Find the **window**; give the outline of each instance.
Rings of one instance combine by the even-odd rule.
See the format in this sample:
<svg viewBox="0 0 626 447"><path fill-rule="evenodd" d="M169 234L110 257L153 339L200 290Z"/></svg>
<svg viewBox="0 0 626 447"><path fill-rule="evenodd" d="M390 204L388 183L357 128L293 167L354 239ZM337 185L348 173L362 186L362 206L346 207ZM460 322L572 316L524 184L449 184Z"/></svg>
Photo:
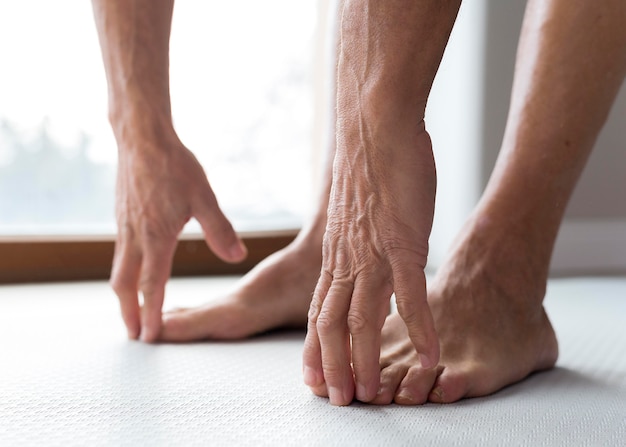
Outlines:
<svg viewBox="0 0 626 447"><path fill-rule="evenodd" d="M318 6L316 0L282 0L226 2L178 1L175 7L171 43L171 75L173 115L179 135L204 166L223 208L240 232L298 228L311 202L311 146L314 114L313 63ZM65 243L90 242L107 244L104 256L110 256L112 235L115 231L113 209L116 148L106 117L106 85L90 2L31 0L0 4L0 57L4 66L0 79L0 233L4 262L18 269L10 250L24 250L24 246L9 248L16 243L29 243L62 235ZM201 241L192 249L193 236L188 236L187 251L200 250ZM281 239L281 245L293 237L293 230ZM199 231L192 223L186 231Z"/></svg>

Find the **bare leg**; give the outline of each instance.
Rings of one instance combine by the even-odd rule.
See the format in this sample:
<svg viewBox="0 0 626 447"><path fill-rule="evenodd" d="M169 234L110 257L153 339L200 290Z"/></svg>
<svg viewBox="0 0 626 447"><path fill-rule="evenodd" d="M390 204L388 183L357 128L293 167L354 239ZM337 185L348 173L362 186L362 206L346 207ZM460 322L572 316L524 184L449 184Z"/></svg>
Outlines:
<svg viewBox="0 0 626 447"><path fill-rule="evenodd" d="M243 338L272 329L290 327L305 328L312 294L320 272L322 256L321 248L326 222L326 213L331 181L331 170L334 153L334 138L328 138L329 155L324 172L324 177L314 217L290 245L266 258L240 280L234 292L220 299L211 301L202 307L175 310L164 314L162 331L159 338L163 341L189 341L203 339L224 339Z"/></svg>
<svg viewBox="0 0 626 447"><path fill-rule="evenodd" d="M289 246L268 257L242 278L232 293L198 308L178 309L165 314L160 339L164 341L189 341L203 339L228 339L248 337L271 329L289 327L305 328L311 297L321 269L322 251L322 240L326 225L326 216L332 178L332 167L335 151L335 92L333 87L329 103L332 105L328 118L325 140L327 151L323 176L315 213L312 219ZM334 81L336 53L329 51L329 67ZM331 33L336 24L331 22Z"/></svg>
<svg viewBox="0 0 626 447"><path fill-rule="evenodd" d="M437 274L428 296L441 346L441 359L437 369L423 370L400 318L390 315L383 330L383 352L381 356L381 387L375 403L419 404L426 401L451 402L462 398L487 395L524 378L531 372L553 367L558 355L557 340L542 305L552 250L567 202L608 113L626 71L626 6L622 1L604 1L599 4L582 1L558 0L547 1L531 0L528 5L518 52L511 108L500 157L483 198L457 240L448 260Z"/></svg>
<svg viewBox="0 0 626 447"><path fill-rule="evenodd" d="M301 232L294 242L287 247L265 259L241 279L233 293L197 308L177 309L163 315L163 325L160 337L161 341L188 341L206 339L232 339L243 338L272 329L290 327L305 328L308 309L321 266L321 244L324 227L320 216L310 228Z"/></svg>

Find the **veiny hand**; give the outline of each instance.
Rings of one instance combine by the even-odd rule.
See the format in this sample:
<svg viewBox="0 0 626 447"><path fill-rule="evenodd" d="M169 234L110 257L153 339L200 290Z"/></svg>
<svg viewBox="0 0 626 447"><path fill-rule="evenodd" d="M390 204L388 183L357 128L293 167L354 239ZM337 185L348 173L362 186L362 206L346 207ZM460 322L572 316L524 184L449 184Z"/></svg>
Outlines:
<svg viewBox="0 0 626 447"><path fill-rule="evenodd" d="M366 403L377 395L380 379L380 332L389 310L390 296L395 292L399 313L407 325L411 339L425 368L436 366L439 359L439 347L432 317L426 301L426 283L424 273L428 249L428 242L434 210L435 172L430 138L423 128L404 140L397 136L381 141L362 141L350 148L340 139L335 160L326 234L324 238L322 272L311 303L304 355L304 381L319 395L328 395L333 405L348 405L354 397Z"/></svg>
<svg viewBox="0 0 626 447"><path fill-rule="evenodd" d="M245 247L220 209L204 172L197 160L173 133L156 141L141 140L139 144L120 144L119 170L117 179L116 208L118 231L111 280L111 284L120 301L122 315L130 338L140 337L143 341L152 342L159 336L165 285L169 278L178 236L189 219L195 217L202 227L207 244L218 257L229 262L241 261L246 255ZM143 305L140 310L138 291L143 294Z"/></svg>

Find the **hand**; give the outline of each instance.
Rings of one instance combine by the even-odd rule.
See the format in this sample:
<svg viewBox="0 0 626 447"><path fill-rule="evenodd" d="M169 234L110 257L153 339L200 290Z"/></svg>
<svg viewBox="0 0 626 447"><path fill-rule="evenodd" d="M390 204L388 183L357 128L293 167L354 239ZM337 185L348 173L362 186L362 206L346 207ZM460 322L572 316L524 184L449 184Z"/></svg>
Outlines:
<svg viewBox="0 0 626 447"><path fill-rule="evenodd" d="M246 255L245 247L220 209L202 168L192 153L184 147L172 130L154 141L146 138L134 138L131 143L117 141L120 148L119 168L117 180L116 207L118 230L111 280L111 284L120 301L122 315L130 338L140 337L143 341L152 342L159 336L165 285L169 278L178 236L189 219L194 216L202 227L207 244L218 257L229 262L241 261ZM138 290L143 294L143 307L139 307Z"/></svg>
<svg viewBox="0 0 626 447"><path fill-rule="evenodd" d="M412 342L419 353L423 367L434 367L439 359L439 347L432 317L426 301L426 284L424 272L434 209L435 173L430 139L424 129L404 142L395 137L382 144L361 141L355 150L338 139L339 143L335 160L326 234L324 238L322 272L312 299L304 355L305 382L319 395L328 395L333 405L348 405L356 394L356 398L366 402L372 400L378 391L380 378L380 333L388 311L391 294L395 292L399 313L407 325ZM372 146L392 148L373 157Z"/></svg>

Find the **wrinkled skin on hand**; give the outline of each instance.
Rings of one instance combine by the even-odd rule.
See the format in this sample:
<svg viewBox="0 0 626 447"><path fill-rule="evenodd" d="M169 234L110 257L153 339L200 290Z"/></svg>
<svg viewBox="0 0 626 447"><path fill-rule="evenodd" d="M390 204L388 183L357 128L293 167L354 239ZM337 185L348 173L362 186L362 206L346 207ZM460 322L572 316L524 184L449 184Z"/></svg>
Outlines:
<svg viewBox="0 0 626 447"><path fill-rule="evenodd" d="M379 388L380 374L379 362L381 330L388 312L391 294L395 293L399 312L406 323L412 340L425 367L436 366L439 356L438 343L431 314L426 301L426 283L423 271L427 260L428 240L433 220L436 179L431 143L422 121L412 134L405 136L395 135L388 139L372 138L338 147L333 174L333 183L328 211L328 222L323 244L323 262L321 275L312 299L304 356L305 381L317 395L328 396L333 405L348 405L354 397L366 402L375 398Z"/></svg>
<svg viewBox="0 0 626 447"><path fill-rule="evenodd" d="M231 225L220 209L203 169L194 156L178 139L174 133L156 140L136 139L140 144L120 144L119 166L116 189L116 212L118 229L111 281L111 285L119 298L123 317L130 338L140 337L144 341L152 342L158 337L161 323L161 311L166 283L169 278L178 236L189 219L195 217L201 225L208 245L218 257L226 261L234 262L242 260L246 254L245 248L236 235ZM143 293L143 305L140 309L138 292Z"/></svg>

